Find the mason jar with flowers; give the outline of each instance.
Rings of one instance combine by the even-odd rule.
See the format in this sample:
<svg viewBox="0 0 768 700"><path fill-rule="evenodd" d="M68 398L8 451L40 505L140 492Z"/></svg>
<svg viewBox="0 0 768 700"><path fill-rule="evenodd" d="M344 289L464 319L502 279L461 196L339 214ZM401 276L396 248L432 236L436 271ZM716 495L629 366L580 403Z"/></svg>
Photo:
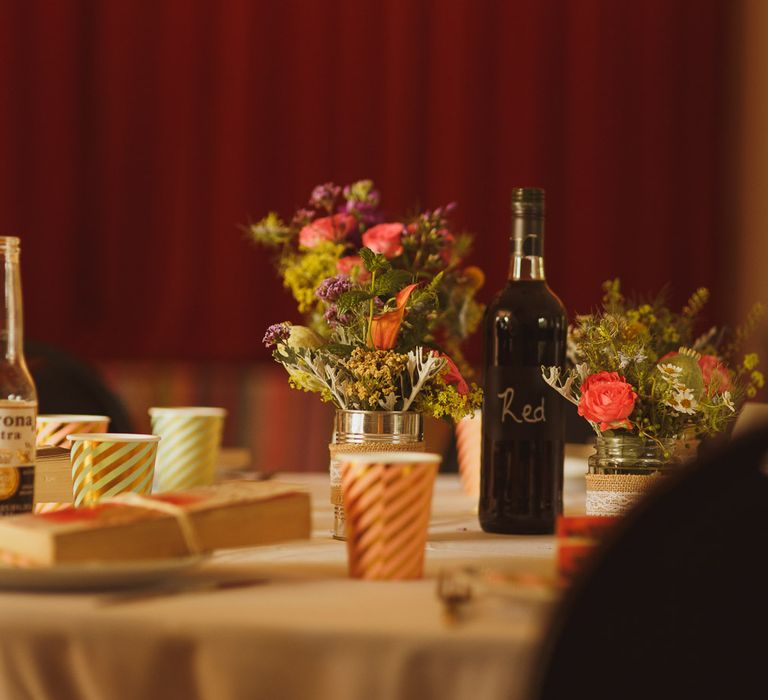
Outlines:
<svg viewBox="0 0 768 700"><path fill-rule="evenodd" d="M342 188L330 183L315 188L308 205L297 212L289 225L272 213L248 229L254 241L276 249L276 265L286 287L290 289L306 322L302 325L283 322L269 326L263 342L273 348L273 358L287 369L290 387L319 394L321 400L332 402L336 409L330 449L331 498L335 517L333 536L343 539L345 526L340 479L334 455L339 451L424 450L423 416L448 417L457 420L476 411L481 403L481 390L469 380L468 366L461 352L461 343L478 325L484 308L473 297L484 281L480 269L462 264L471 244L468 236L452 233L448 220L452 206L424 212L405 220L386 220L379 206L379 194L367 179Z"/></svg>
<svg viewBox="0 0 768 700"><path fill-rule="evenodd" d="M662 295L647 303L630 302L622 295L618 279L604 283L603 309L598 313L579 317L569 332L568 355L572 367L563 373L558 367L541 368L548 384L577 406L578 414L588 421L596 433L595 450L588 461L586 514L610 515L624 512L663 477L695 456L701 438L725 434L744 400L754 396L765 383L755 353L742 353L742 347L763 313L763 306L756 303L743 324L730 335L715 327L696 337L694 329L709 296L707 289L698 289L679 313L670 309Z"/></svg>

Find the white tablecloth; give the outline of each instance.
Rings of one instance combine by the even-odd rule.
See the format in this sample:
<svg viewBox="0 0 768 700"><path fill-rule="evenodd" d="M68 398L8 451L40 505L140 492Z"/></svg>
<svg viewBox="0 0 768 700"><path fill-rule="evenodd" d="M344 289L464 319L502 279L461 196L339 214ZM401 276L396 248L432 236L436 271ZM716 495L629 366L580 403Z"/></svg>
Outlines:
<svg viewBox="0 0 768 700"><path fill-rule="evenodd" d="M254 581L250 586L210 590L189 590L141 597L112 592L82 593L0 592L0 699L165 700L175 698L210 700L280 699L374 700L391 698L485 700L525 698L529 673L558 595L556 589L534 585L513 586L504 600L486 598L470 605L459 624L448 625L434 591L440 569L470 565L550 575L554 572L555 540L548 536L494 536L480 531L473 502L462 493L456 476L439 476L436 486L423 580L406 582L362 582L347 578L345 543L331 539L327 475L281 475L278 480L306 485L313 494L313 538L309 541L217 553L199 569L184 575L183 584L226 578ZM583 510L583 461L567 460L566 511Z"/></svg>

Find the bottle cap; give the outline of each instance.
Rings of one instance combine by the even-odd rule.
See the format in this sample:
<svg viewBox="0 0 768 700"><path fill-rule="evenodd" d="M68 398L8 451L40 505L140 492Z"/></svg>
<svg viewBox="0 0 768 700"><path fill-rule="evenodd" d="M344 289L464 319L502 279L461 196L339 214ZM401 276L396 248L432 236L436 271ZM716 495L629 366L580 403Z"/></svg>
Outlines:
<svg viewBox="0 0 768 700"><path fill-rule="evenodd" d="M0 236L0 249L12 251L17 251L20 246L20 238L13 236Z"/></svg>
<svg viewBox="0 0 768 700"><path fill-rule="evenodd" d="M512 189L512 213L511 252L514 257L543 257L544 212L545 208L545 194L543 189L532 187L521 187Z"/></svg>
<svg viewBox="0 0 768 700"><path fill-rule="evenodd" d="M526 215L543 216L545 209L545 192L542 188L530 187L517 187L512 190L511 203L513 214L518 215Z"/></svg>

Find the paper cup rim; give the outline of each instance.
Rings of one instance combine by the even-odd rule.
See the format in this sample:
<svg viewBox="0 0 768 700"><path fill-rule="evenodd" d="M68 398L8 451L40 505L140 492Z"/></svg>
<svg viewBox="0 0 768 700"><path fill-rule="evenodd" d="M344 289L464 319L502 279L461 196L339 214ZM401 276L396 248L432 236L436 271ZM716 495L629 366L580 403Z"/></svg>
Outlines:
<svg viewBox="0 0 768 700"><path fill-rule="evenodd" d="M193 406L180 406L176 407L152 407L148 409L149 416L162 415L195 416L203 416L224 417L228 414L226 409L219 407Z"/></svg>
<svg viewBox="0 0 768 700"><path fill-rule="evenodd" d="M68 440L72 441L81 440L86 440L106 442L157 442L161 439L159 435L143 434L121 433L74 433L66 436Z"/></svg>
<svg viewBox="0 0 768 700"><path fill-rule="evenodd" d="M410 463L418 462L427 463L439 463L443 459L442 455L437 453L423 452L391 451L380 450L375 452L338 452L334 454L334 461L339 462L372 463L401 463L405 462Z"/></svg>
<svg viewBox="0 0 768 700"><path fill-rule="evenodd" d="M38 414L36 419L44 421L73 422L85 422L110 421L110 417L103 415L79 414L68 414L60 413L58 414Z"/></svg>

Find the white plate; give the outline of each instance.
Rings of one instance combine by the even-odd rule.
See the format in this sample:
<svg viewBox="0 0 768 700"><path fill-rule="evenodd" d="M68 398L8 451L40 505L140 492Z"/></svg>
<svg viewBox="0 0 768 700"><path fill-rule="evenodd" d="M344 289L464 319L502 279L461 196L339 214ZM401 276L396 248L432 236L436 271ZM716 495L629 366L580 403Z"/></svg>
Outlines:
<svg viewBox="0 0 768 700"><path fill-rule="evenodd" d="M16 567L0 565L0 590L53 591L103 590L132 587L153 584L169 579L199 565L206 557L201 555L158 560L140 560L104 562L88 562L47 567Z"/></svg>

